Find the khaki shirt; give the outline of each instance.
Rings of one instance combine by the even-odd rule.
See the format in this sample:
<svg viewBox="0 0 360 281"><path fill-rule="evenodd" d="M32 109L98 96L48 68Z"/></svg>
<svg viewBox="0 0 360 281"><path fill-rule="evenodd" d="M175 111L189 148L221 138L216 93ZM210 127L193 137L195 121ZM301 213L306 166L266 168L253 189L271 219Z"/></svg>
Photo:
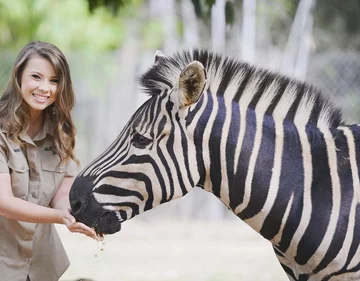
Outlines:
<svg viewBox="0 0 360 281"><path fill-rule="evenodd" d="M76 176L78 171L76 163L70 159L66 164L59 166L60 159L56 152L53 142L52 123L46 118L43 128L32 140L26 133L20 137L25 143L24 149L7 139L7 129L1 125L0 136L0 173L10 173L12 189L14 196L42 206L48 206L65 176ZM27 276L33 281L57 281L69 265L69 261L60 239L53 224L37 224L11 220L0 216L0 280L25 281Z"/></svg>

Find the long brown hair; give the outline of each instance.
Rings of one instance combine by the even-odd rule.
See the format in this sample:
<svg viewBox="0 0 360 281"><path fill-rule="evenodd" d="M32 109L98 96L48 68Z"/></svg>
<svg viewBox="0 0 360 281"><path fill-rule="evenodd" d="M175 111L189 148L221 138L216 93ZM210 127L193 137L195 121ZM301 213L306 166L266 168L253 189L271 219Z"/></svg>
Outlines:
<svg viewBox="0 0 360 281"><path fill-rule="evenodd" d="M47 60L53 65L56 74L59 78L55 101L54 103L45 109L44 118L50 118L54 125L54 144L62 163L66 162L70 157L78 164L80 163L74 155L75 139L76 131L71 116L71 111L75 103L75 97L72 85L69 66L63 53L55 46L49 43L35 41L27 44L20 52L15 61L11 76L3 95L0 99L0 117L1 123L7 127L9 139L14 142L23 145L22 141L20 140L19 136L28 130L30 117L27 104L23 99L21 95L21 76L29 60L34 56L38 56Z"/></svg>

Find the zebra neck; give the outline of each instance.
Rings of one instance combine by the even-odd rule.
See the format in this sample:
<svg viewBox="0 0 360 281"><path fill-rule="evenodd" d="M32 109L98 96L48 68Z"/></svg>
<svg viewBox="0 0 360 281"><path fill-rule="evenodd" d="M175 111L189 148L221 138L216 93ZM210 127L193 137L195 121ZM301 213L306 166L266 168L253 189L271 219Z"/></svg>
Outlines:
<svg viewBox="0 0 360 281"><path fill-rule="evenodd" d="M199 185L216 196L237 215L267 239L276 243L280 241L282 232L285 226L284 221L296 224L299 219L298 211L303 208L303 192L305 184L311 190L311 180L305 183L304 173L313 174L311 154L313 149L310 143L317 147L316 151L321 151L321 155L326 155L326 145L319 129L315 127L308 128L296 126L294 122L287 120L275 120L273 116L263 114L260 119L256 111L251 108L241 112L236 104L230 113L218 114L221 118L212 115L213 111L203 109L194 132L195 140L197 147L197 161L200 177ZM230 115L224 120L223 115ZM319 164L324 159L320 157ZM225 110L224 106L218 110Z"/></svg>
<svg viewBox="0 0 360 281"><path fill-rule="evenodd" d="M333 128L318 128L314 126L302 127L286 120L280 123L269 116L264 116L260 127L254 111L248 110L242 127L229 126L225 134L202 134L204 139L208 135L208 147L203 145L208 154L202 158L205 169L204 189L213 193L238 216L265 238L273 243L278 251L298 265L306 272L321 268L319 262L333 243L341 244L345 236L341 226L344 222L351 231L356 221L356 208L360 201L359 167L360 158L355 151L360 151L360 127L356 126ZM351 203L346 201L348 196L353 199ZM319 239L314 240L314 233ZM283 130L279 134L279 126ZM347 258L339 256L339 260Z"/></svg>

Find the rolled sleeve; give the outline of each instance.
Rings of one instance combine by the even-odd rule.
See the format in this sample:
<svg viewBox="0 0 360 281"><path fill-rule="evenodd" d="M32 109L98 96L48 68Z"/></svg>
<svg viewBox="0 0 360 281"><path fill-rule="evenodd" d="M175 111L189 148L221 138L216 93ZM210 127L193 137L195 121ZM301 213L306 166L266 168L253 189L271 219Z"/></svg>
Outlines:
<svg viewBox="0 0 360 281"><path fill-rule="evenodd" d="M9 169L8 164L7 165L8 160L5 154L3 149L0 146L0 173L9 173Z"/></svg>

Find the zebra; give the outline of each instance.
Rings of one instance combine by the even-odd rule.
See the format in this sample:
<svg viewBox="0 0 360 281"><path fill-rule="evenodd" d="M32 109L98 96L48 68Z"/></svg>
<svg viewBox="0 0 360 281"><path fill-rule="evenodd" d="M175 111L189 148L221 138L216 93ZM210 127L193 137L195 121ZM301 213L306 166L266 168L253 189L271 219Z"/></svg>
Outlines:
<svg viewBox="0 0 360 281"><path fill-rule="evenodd" d="M289 279L301 281L306 280L360 280L360 189L359 185L360 141L360 125L345 125L341 110L316 88L298 80L211 51L197 49L189 51L180 51L169 57L157 52L154 64L140 76L139 80L142 90L150 96L135 112L116 139L105 151L82 170L75 180L70 192L71 211L77 220L93 228L100 235L118 232L123 222L158 205L182 197L197 186L212 193L236 215L266 239L271 242L276 256Z"/></svg>

